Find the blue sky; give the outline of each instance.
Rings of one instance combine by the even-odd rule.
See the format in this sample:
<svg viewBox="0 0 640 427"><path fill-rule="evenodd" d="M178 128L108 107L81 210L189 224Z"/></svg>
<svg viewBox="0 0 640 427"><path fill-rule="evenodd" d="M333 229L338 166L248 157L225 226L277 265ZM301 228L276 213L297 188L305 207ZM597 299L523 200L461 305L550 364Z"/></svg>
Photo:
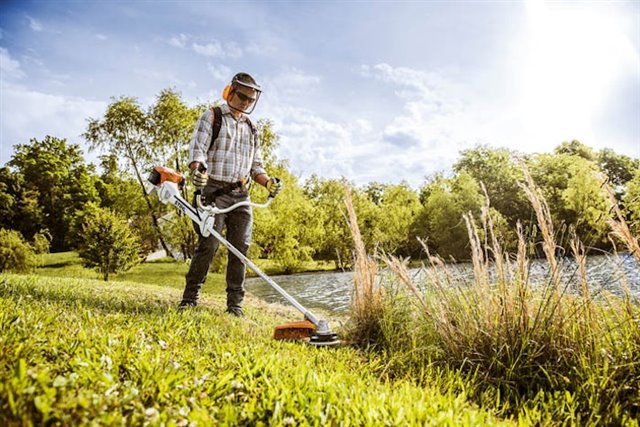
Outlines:
<svg viewBox="0 0 640 427"><path fill-rule="evenodd" d="M530 153L549 151L564 140L578 139L597 149L608 147L624 154L640 158L640 2L550 2L529 0L521 1L280 1L276 2L140 1L4 1L0 3L0 166L10 159L14 145L50 134L85 146L81 136L88 118L101 117L112 96L135 96L146 108L163 88L171 87L181 92L188 104L218 99L222 88L238 70L252 73L263 87L263 95L252 117L272 119L281 138L278 154L301 179L314 173L327 178L345 177L357 183L406 181L417 188L430 173L449 170L461 151L481 143ZM95 163L98 153L86 153L87 160Z"/></svg>

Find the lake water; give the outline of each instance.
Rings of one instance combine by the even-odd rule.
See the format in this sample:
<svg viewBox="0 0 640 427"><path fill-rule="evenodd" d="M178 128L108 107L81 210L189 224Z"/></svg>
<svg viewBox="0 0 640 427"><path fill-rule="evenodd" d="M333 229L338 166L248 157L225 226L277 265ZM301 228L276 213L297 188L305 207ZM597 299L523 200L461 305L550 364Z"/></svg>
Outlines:
<svg viewBox="0 0 640 427"><path fill-rule="evenodd" d="M303 305L309 309L320 309L336 313L342 313L348 310L353 286L352 272L321 272L272 277L275 281ZM607 256L595 256L587 258L587 275L592 294L596 295L604 290L621 294L625 281L633 297L640 300L640 264L628 254L623 254L619 257ZM289 303L260 278L256 277L247 279L246 288L248 292L268 302ZM576 264L567 258L561 262L562 284L578 287L580 279ZM471 264L462 263L447 266L455 279L455 283L470 284L473 279ZM544 283L549 274L548 264L542 261L533 261L530 268L530 283ZM423 283L425 275L423 269L411 269L410 273L417 284ZM382 270L381 274L388 273Z"/></svg>

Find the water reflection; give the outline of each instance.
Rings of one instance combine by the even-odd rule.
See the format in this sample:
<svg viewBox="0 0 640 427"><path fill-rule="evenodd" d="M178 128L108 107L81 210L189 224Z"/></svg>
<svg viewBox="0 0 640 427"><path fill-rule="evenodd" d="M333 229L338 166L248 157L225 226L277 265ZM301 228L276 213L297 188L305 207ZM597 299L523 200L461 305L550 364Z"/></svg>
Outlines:
<svg viewBox="0 0 640 427"><path fill-rule="evenodd" d="M353 282L351 272L323 272L321 273L309 273L285 276L272 276L274 280L308 309L320 309L338 313L346 312L350 304ZM595 256L587 258L587 276L592 295L596 295L604 290L621 295L625 282L634 298L640 299L640 265L629 254L623 254L619 258L610 256ZM286 300L259 278L248 278L246 288L248 292L266 301L287 304ZM561 260L560 269L563 278L562 283L568 285L568 290L581 288L578 267L571 259ZM449 270L455 284L472 284L473 276L471 264L450 265ZM544 282L550 275L547 262L535 261L531 263L529 274L531 283ZM425 272L421 269L413 269L409 272L416 283L424 282Z"/></svg>

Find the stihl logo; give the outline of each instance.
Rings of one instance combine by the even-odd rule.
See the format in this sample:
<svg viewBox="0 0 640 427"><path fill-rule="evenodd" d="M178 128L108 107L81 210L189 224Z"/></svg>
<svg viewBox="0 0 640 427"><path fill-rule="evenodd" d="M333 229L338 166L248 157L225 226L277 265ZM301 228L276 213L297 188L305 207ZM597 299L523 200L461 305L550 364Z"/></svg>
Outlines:
<svg viewBox="0 0 640 427"><path fill-rule="evenodd" d="M175 206L176 206L185 213L187 213L187 211L190 207L184 203L184 201L178 198L175 198Z"/></svg>

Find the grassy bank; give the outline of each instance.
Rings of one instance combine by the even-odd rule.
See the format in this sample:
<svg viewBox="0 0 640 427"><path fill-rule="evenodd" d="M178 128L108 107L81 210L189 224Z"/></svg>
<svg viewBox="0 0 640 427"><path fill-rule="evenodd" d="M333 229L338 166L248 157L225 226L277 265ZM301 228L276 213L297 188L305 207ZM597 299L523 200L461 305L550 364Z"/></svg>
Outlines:
<svg viewBox="0 0 640 427"><path fill-rule="evenodd" d="M2 275L0 281L0 425L82 425L95 423L103 425L345 425L509 425L467 402L455 376L432 376L430 381L419 386L411 379L387 380L381 358L349 347L315 348L296 343L277 342L271 339L273 325L297 318L288 309L273 307L252 299L247 302L247 318L240 320L223 314L223 296L206 296L202 307L185 313L173 309L179 291L173 288L132 282L103 282L98 280L14 275Z"/></svg>
<svg viewBox="0 0 640 427"><path fill-rule="evenodd" d="M137 265L130 270L126 272L110 276L110 280L118 282L127 281L173 287L183 289L186 274L189 266L186 262L174 260L170 258L162 258L162 259L145 262ZM45 254L39 255L39 266L36 270L36 274L51 277L65 277L95 279L100 278L100 274L94 270L83 266L82 261L77 252L68 252ZM211 272L203 291L215 294L224 293L225 285L224 273ZM301 264L301 272L330 271L335 268L334 262L325 261L308 261ZM276 262L266 259L255 259L254 262L261 270L270 275L284 274L283 270ZM247 276L256 276L251 270L247 269Z"/></svg>

